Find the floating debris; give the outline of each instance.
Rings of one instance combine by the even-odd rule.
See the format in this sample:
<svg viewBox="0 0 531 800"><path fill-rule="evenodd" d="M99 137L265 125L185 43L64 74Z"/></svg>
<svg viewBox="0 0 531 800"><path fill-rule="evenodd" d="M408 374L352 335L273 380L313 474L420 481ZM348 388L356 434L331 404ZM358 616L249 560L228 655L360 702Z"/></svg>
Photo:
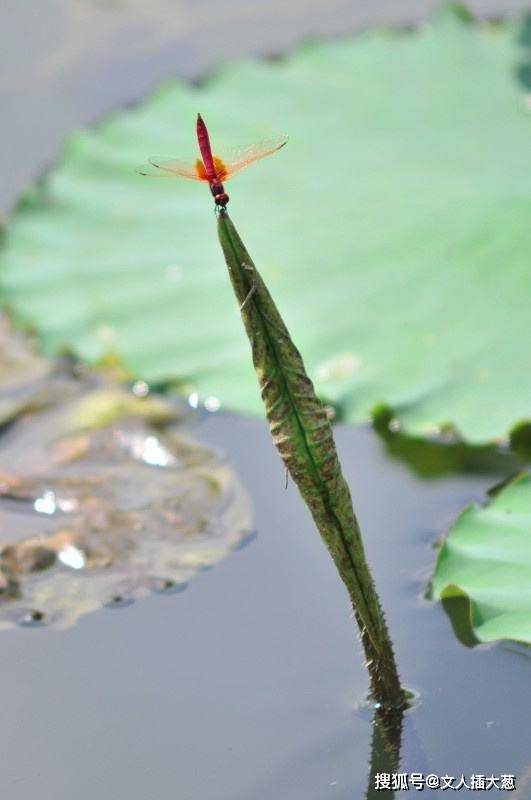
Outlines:
<svg viewBox="0 0 531 800"><path fill-rule="evenodd" d="M24 404L18 408L10 426L3 431L0 458L0 627L49 625L61 628L74 624L82 615L103 608L120 608L149 593L170 594L181 591L195 573L213 565L247 539L252 526L249 499L230 467L216 453L183 435L183 413L180 407L141 389L136 392L90 373L60 374L40 364L33 377L24 372ZM27 398L34 397L36 384L47 404L29 407ZM3 380L0 384L0 408L5 399ZM10 383L7 391L16 397L16 384Z"/></svg>

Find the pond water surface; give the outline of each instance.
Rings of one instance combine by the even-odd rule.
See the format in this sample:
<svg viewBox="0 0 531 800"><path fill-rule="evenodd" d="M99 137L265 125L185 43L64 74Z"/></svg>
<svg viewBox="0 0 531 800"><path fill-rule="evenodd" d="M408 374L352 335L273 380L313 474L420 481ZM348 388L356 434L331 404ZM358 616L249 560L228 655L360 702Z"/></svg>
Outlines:
<svg viewBox="0 0 531 800"><path fill-rule="evenodd" d="M223 448L253 497L257 537L211 570L198 575L183 594L147 597L131 606L90 614L68 631L14 628L2 634L3 715L6 723L0 734L4 789L17 800L39 797L51 800L125 797L137 800L173 795L184 798L255 800L277 797L286 800L365 797L371 736L370 714L359 707L367 690L367 680L347 597L293 485L284 488L284 473L263 423L221 414L209 418L193 431L203 442ZM433 542L463 505L482 498L493 477L458 476L423 482L413 477L407 466L388 460L373 432L338 428L337 439L394 640L402 676L421 696L416 708L406 717L401 769L441 774L512 773L523 779L531 764L528 690L531 660L516 649L500 646L467 649L456 640L443 609L421 598L434 557Z"/></svg>

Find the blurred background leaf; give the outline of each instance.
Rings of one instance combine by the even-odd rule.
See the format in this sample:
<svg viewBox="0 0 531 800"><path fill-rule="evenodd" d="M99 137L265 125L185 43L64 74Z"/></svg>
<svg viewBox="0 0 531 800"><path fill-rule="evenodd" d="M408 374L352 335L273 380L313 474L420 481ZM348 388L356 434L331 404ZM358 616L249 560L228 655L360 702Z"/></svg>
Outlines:
<svg viewBox="0 0 531 800"><path fill-rule="evenodd" d="M288 148L228 183L232 211L284 314L322 396L337 405L345 419L359 423L384 403L409 435L425 436L450 426L474 444L505 438L514 425L531 417L528 325L530 306L531 121L518 71L524 55L517 25L479 26L467 23L460 13L446 14L416 33L375 32L331 44L307 43L289 59L273 63L249 61L226 66L197 89L174 81L164 86L143 105L111 116L99 125L71 137L59 165L22 200L9 225L0 262L2 295L20 322L35 325L47 354L67 347L91 362L114 353L132 374L241 411L259 411L260 403L247 351L214 236L211 203L206 189L192 182L150 181L135 174L136 165L155 153L179 156L194 153L194 116L200 108L211 129L215 150L289 132Z"/></svg>

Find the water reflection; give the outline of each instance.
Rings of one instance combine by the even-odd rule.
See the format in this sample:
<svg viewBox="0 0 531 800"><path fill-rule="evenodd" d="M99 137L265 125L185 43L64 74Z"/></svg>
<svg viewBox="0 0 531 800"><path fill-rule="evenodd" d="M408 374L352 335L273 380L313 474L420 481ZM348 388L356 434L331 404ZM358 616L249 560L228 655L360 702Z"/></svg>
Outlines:
<svg viewBox="0 0 531 800"><path fill-rule="evenodd" d="M448 431L430 439L422 439L404 435L390 411L384 411L376 417L373 427L378 434L388 456L405 462L415 474L422 478L429 479L464 473L494 475L515 473L523 467L525 457L530 451L524 452L522 447L519 452L515 446L512 451L507 446L497 445L469 446Z"/></svg>
<svg viewBox="0 0 531 800"><path fill-rule="evenodd" d="M366 800L376 800L380 798L394 798L395 794L392 777L389 782L391 788L385 788L387 776L396 776L399 770L401 741L404 712L399 710L392 714L382 714L377 708L373 715L370 765Z"/></svg>

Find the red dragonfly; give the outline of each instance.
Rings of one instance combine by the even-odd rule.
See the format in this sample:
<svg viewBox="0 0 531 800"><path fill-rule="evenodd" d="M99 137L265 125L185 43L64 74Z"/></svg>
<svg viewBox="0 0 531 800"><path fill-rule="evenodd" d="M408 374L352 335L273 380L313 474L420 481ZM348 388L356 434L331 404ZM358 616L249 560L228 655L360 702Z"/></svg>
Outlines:
<svg viewBox="0 0 531 800"><path fill-rule="evenodd" d="M155 177L182 177L208 183L217 207L225 207L229 200L222 183L239 171L256 161L275 152L284 146L287 141L287 136L282 136L261 142L257 144L235 150L225 158L213 155L207 128L200 114L198 114L196 129L197 137L201 158L191 163L163 158L154 158L149 160L151 166L156 167L156 172L140 169L140 174Z"/></svg>

